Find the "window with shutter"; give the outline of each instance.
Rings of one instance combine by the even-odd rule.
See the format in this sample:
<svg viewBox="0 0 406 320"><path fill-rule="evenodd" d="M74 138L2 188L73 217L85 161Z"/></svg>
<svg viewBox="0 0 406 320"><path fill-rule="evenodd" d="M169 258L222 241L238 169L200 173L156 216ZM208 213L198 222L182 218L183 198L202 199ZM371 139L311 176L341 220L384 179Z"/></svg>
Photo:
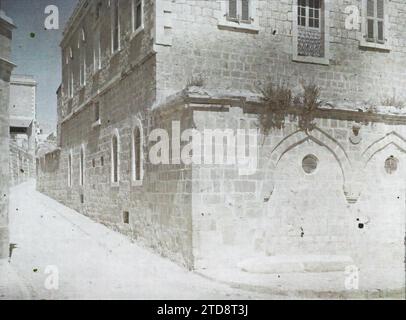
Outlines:
<svg viewBox="0 0 406 320"><path fill-rule="evenodd" d="M120 48L120 32L119 11L119 0L112 0L112 47L112 51L113 53L119 50Z"/></svg>
<svg viewBox="0 0 406 320"><path fill-rule="evenodd" d="M84 148L83 145L80 151L80 176L79 183L80 181L80 186L83 186L84 184L84 172L85 168L84 163L85 159L84 158Z"/></svg>
<svg viewBox="0 0 406 320"><path fill-rule="evenodd" d="M251 0L228 0L228 9L227 18L232 21L240 22L245 23L251 23L250 1Z"/></svg>
<svg viewBox="0 0 406 320"><path fill-rule="evenodd" d="M297 8L298 22L298 55L303 56L322 57L324 56L323 39L323 35L321 30L322 18L321 10L322 0L299 0Z"/></svg>
<svg viewBox="0 0 406 320"><path fill-rule="evenodd" d="M386 43L386 36L385 32L387 23L386 19L387 4L386 0L364 0L364 5L363 16L364 20L363 27L363 35L364 39L361 43L361 45L368 46L368 43L372 44L372 46L376 45L376 47L383 47Z"/></svg>

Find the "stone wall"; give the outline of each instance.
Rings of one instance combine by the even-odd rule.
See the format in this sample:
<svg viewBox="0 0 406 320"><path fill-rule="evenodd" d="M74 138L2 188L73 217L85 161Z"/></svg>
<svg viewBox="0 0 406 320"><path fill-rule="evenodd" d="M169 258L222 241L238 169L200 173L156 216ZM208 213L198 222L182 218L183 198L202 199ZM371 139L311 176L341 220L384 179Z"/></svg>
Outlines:
<svg viewBox="0 0 406 320"><path fill-rule="evenodd" d="M240 175L237 166L214 165L193 166L193 232L195 265L197 269L225 265L233 267L245 259L258 256L299 255L327 255L350 256L361 270L373 270L377 277L380 270L386 270L386 275L395 272L399 275L399 286L404 285L405 190L405 174L406 146L405 115L390 115L385 111L377 114L325 109L316 111L313 130L301 130L295 113L286 114L282 128L273 128L267 136L263 136L257 113L252 105L235 101L228 104L210 105L211 109L201 110L201 106L193 112L193 119L197 129L202 132L206 129L260 129L258 137L258 169L253 175ZM308 175L302 166L303 159L310 155L317 158L317 169ZM395 172L387 171L388 163L393 159L397 163Z"/></svg>
<svg viewBox="0 0 406 320"><path fill-rule="evenodd" d="M10 165L9 163L10 171L10 185L13 186L20 184L29 180L30 179L35 178L36 174L35 173L35 160L33 155L25 149L21 147L14 143L10 143Z"/></svg>

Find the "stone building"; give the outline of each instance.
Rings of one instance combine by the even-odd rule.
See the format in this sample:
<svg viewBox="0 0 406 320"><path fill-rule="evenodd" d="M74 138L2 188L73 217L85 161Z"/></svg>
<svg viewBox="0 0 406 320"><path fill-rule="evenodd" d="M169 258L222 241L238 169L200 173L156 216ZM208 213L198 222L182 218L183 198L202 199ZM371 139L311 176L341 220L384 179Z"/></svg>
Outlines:
<svg viewBox="0 0 406 320"><path fill-rule="evenodd" d="M360 0L340 1L318 0L230 0L218 1L164 0L112 0L108 1L81 1L69 21L61 44L62 60L62 84L58 92L58 148L41 159L38 172L38 189L70 207L151 247L158 252L192 269L239 265L249 258L290 257L320 257L313 266L319 271L324 256L340 265L351 262L363 270L371 269L374 274L367 281L379 280L384 288L388 282L385 276L396 275L399 286L404 286L405 187L406 115L402 107L406 97L406 18L406 5L403 0ZM175 146L187 147L193 134L202 136L208 130L249 130L257 157L253 172L233 163L224 165L216 162L180 161ZM158 164L149 157L157 141L167 138L163 132L156 134L155 128L168 131L172 150L169 163ZM214 151L195 148L192 152L197 155ZM190 134L181 134L185 129L194 129Z"/></svg>
<svg viewBox="0 0 406 320"><path fill-rule="evenodd" d="M10 101L9 105L10 115L10 162L11 182L12 186L21 183L35 176L35 160L36 138L37 129L36 116L36 90L37 84L33 77L28 75L12 75L10 83Z"/></svg>
<svg viewBox="0 0 406 320"><path fill-rule="evenodd" d="M1 193L0 202L0 260L8 257L8 251L9 247L8 240L8 208L9 186L9 116L8 112L9 90L9 85L11 73L15 65L10 62L12 31L14 28L13 22L1 9L1 1L0 4L0 195Z"/></svg>

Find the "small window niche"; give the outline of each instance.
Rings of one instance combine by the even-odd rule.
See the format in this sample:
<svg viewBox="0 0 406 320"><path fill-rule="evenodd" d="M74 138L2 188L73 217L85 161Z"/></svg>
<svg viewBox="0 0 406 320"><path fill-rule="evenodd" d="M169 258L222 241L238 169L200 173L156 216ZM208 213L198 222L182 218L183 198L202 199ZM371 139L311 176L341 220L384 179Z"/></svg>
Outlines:
<svg viewBox="0 0 406 320"><path fill-rule="evenodd" d="M126 224L130 224L130 218L129 213L128 211L124 211L123 214L123 223Z"/></svg>

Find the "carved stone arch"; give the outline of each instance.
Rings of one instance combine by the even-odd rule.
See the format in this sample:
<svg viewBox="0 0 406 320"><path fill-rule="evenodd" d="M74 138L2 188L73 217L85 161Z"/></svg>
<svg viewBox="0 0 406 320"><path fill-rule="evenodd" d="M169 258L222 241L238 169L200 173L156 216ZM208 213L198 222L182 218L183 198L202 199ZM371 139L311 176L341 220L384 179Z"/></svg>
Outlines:
<svg viewBox="0 0 406 320"><path fill-rule="evenodd" d="M352 203L357 201L360 192L351 191L353 190L350 185L350 181L352 181L352 164L345 150L336 140L319 128L315 128L312 132L297 131L286 137L273 148L269 155L270 160L269 165L271 170L267 170L269 174L264 178L263 189L261 195L265 197L268 194L272 194L274 186L273 172L274 172L283 156L296 147L310 140L327 149L335 158L341 170L343 178L343 190L348 202Z"/></svg>
<svg viewBox="0 0 406 320"><path fill-rule="evenodd" d="M374 142L367 147L362 154L363 162L365 168L368 164L376 154L385 149L389 146L393 145L406 154L406 139L402 137L402 136L395 132L391 132L379 139Z"/></svg>

